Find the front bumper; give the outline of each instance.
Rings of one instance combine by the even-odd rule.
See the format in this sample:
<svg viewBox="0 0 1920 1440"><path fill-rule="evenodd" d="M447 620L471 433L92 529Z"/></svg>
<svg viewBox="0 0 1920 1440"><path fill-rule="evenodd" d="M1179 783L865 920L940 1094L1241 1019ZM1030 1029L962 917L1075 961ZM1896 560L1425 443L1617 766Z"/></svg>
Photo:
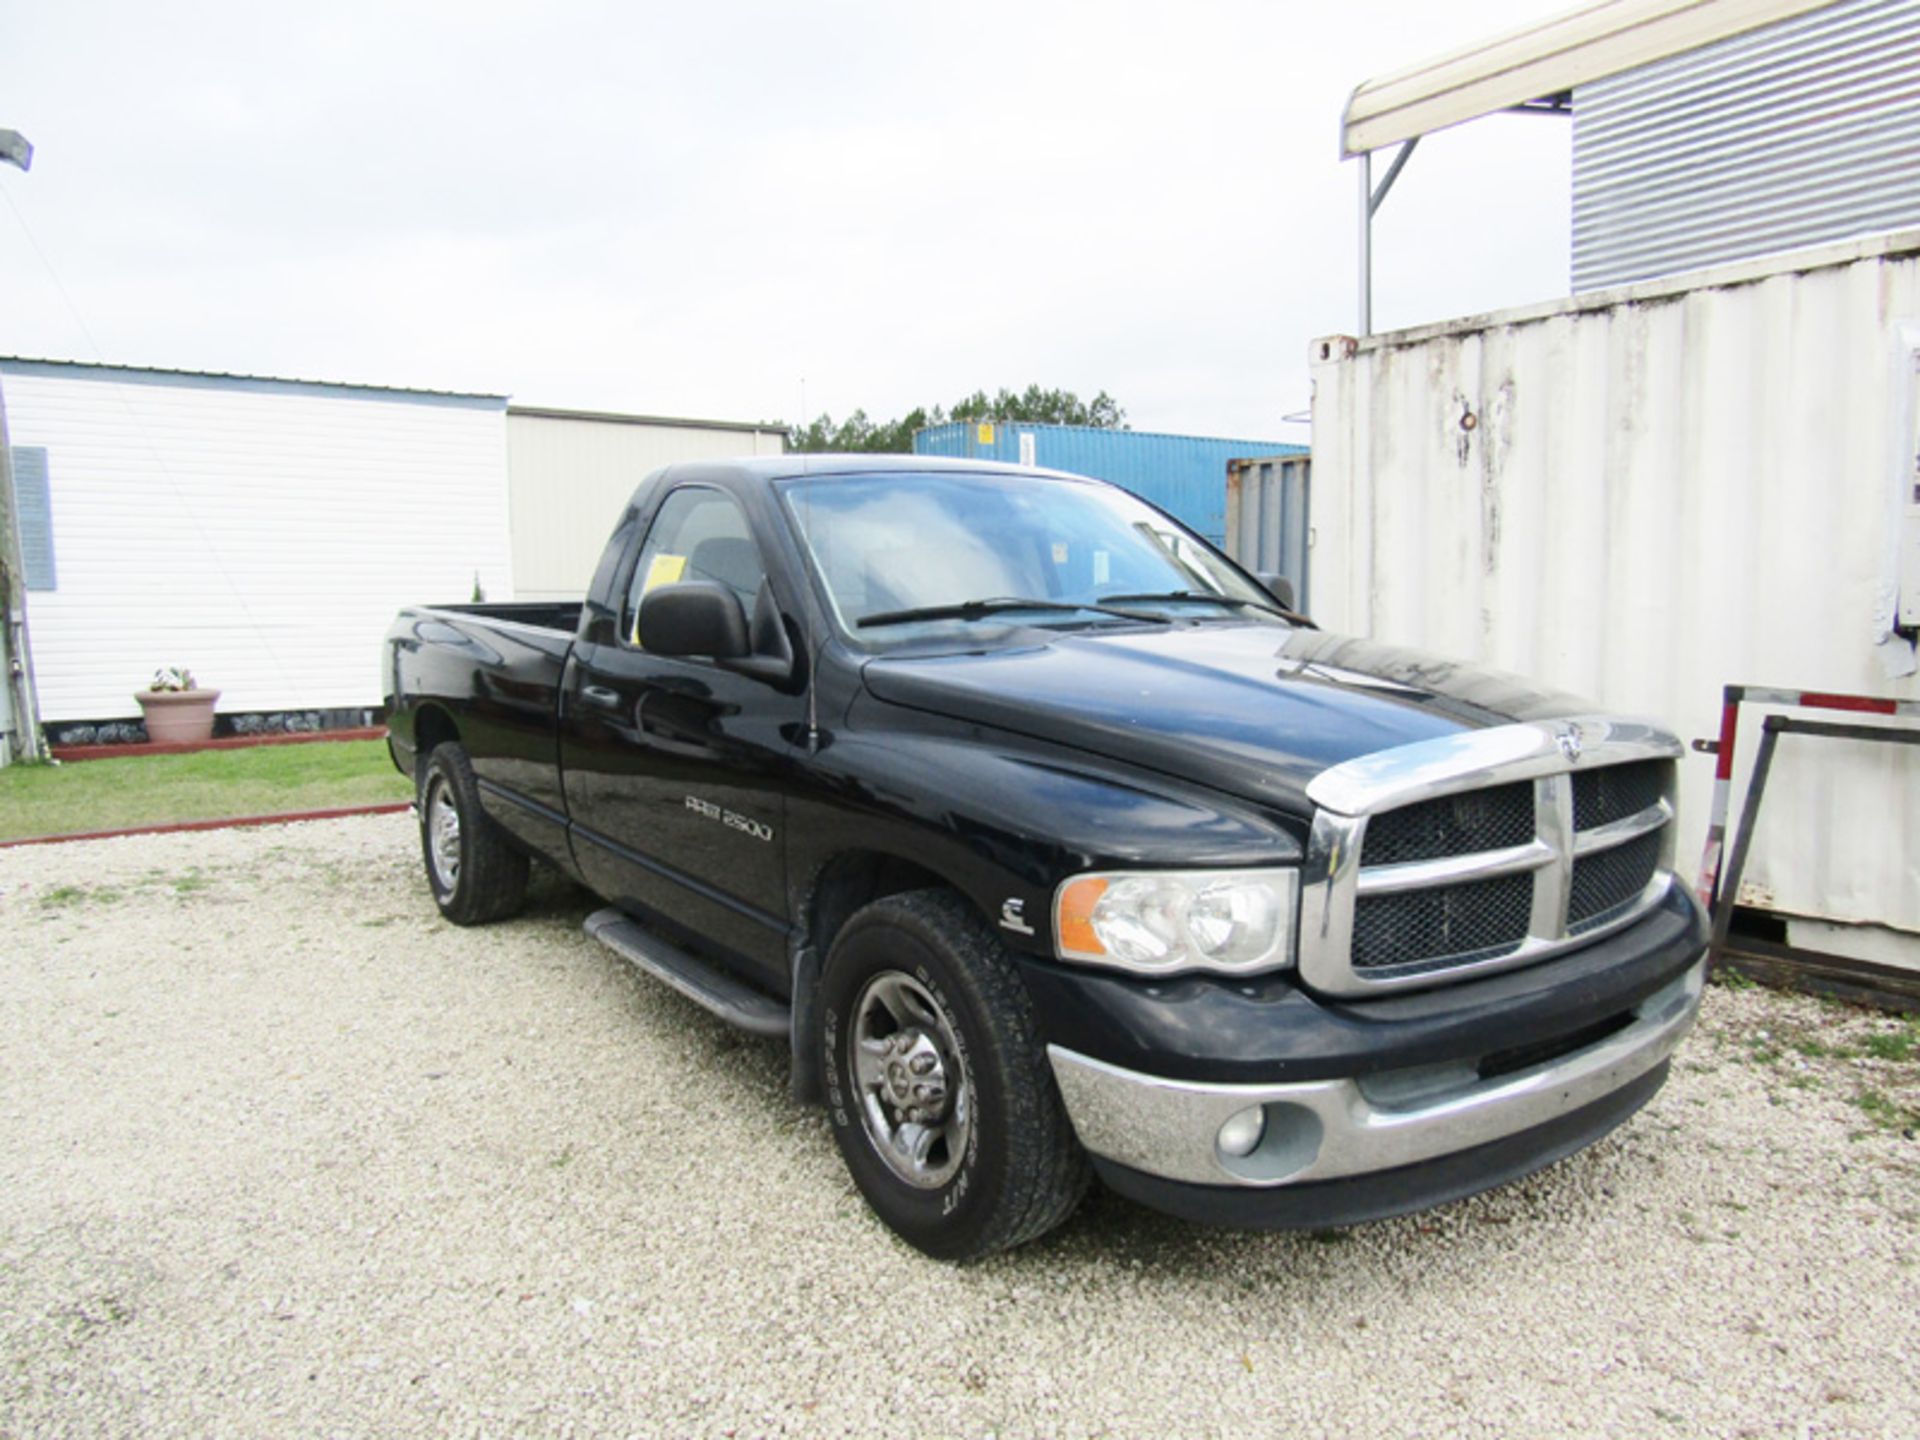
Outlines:
<svg viewBox="0 0 1920 1440"><path fill-rule="evenodd" d="M1048 1042L1121 1068L1159 1077L1217 1084L1262 1085L1349 1078L1480 1057L1521 1040L1546 1040L1574 1034L1600 1018L1624 1014L1698 962L1707 946L1708 928L1702 908L1678 882L1655 911L1627 929L1581 949L1525 968L1360 1002L1311 994L1291 970L1253 977L1184 976L1149 980L1064 963L1027 959L1022 970Z"/></svg>
<svg viewBox="0 0 1920 1440"><path fill-rule="evenodd" d="M1167 1189L1201 1187L1242 1192L1311 1191L1336 1182L1345 1204L1296 1207L1307 1218L1276 1223L1339 1224L1438 1202L1522 1174L1604 1134L1659 1088L1669 1056L1697 1015L1706 969L1701 960L1638 1001L1620 1028L1528 1064L1522 1050L1340 1077L1285 1083L1231 1084L1164 1078L1120 1067L1053 1044L1048 1051L1062 1096L1079 1138L1117 1187L1165 1208L1200 1213ZM1259 1141L1246 1154L1230 1154L1218 1143L1222 1125L1257 1106L1264 1120ZM1463 1176L1453 1158L1497 1148ZM1236 1202L1237 1223L1257 1223L1257 1208ZM1369 1199L1366 1177L1393 1178ZM1413 1172L1439 1164L1423 1187Z"/></svg>

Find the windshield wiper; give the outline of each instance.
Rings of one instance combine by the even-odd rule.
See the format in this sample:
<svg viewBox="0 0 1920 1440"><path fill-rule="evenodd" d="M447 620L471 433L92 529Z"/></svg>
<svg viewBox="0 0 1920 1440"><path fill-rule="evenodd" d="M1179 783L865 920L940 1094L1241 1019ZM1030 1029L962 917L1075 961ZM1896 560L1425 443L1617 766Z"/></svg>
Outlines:
<svg viewBox="0 0 1920 1440"><path fill-rule="evenodd" d="M1109 605L1166 601L1201 601L1234 608L1254 609L1277 615L1292 621L1300 621L1304 618L1274 603L1268 603L1210 592L1177 590L1168 592L1146 592L1106 596L1102 599Z"/></svg>
<svg viewBox="0 0 1920 1440"><path fill-rule="evenodd" d="M859 628L944 619L977 620L1005 611L1034 610L1060 612L1094 612L1137 623L1143 618L1137 614L1094 603L1065 602L1017 597L1000 597L939 605L916 607L876 613L859 618L854 624Z"/></svg>

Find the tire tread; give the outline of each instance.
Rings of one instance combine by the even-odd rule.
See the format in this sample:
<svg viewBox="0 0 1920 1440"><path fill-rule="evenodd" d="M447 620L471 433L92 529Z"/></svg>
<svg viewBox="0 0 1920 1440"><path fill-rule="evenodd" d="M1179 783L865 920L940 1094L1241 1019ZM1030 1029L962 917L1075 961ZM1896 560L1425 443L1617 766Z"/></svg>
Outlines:
<svg viewBox="0 0 1920 1440"><path fill-rule="evenodd" d="M421 769L417 795L424 861L427 867L429 886L443 915L455 924L470 926L493 922L514 915L524 903L530 872L529 856L508 839L484 810L470 758L462 745L450 740L436 746ZM459 881L452 893L443 897L435 883L426 828L425 799L429 780L437 768L447 775L460 816L462 849Z"/></svg>
<svg viewBox="0 0 1920 1440"><path fill-rule="evenodd" d="M945 1258L973 1259L1016 1247L1053 1230L1075 1210L1089 1187L1092 1171L1061 1101L1028 992L1005 948L964 898L949 889L927 889L889 895L871 903L851 918L836 941L870 925L895 925L915 933L932 948L947 950L976 989L985 1014L995 1018L986 1041L1001 1052L999 1069L1008 1080L1008 1167L1000 1203L961 1251L941 1251Z"/></svg>

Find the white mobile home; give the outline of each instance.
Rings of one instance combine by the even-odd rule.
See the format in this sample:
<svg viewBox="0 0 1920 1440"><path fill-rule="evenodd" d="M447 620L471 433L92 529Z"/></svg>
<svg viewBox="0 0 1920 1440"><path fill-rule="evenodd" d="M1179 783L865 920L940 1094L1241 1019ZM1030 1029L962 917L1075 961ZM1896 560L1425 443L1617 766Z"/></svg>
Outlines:
<svg viewBox="0 0 1920 1440"><path fill-rule="evenodd" d="M25 359L0 359L0 383L10 435L40 714L47 726L135 716L133 694L160 665L184 665L221 694L220 713L373 709L382 701L377 640L406 604L580 597L620 510L648 471L679 461L781 452L785 434L779 426L511 406L507 397Z"/></svg>
<svg viewBox="0 0 1920 1440"><path fill-rule="evenodd" d="M22 547L28 554L28 618L43 722L136 715L133 695L159 665L184 665L221 694L221 712L372 707L381 699L377 641L399 607L425 598L466 599L478 583L493 600L511 598L504 397L4 358L0 370L21 503Z"/></svg>

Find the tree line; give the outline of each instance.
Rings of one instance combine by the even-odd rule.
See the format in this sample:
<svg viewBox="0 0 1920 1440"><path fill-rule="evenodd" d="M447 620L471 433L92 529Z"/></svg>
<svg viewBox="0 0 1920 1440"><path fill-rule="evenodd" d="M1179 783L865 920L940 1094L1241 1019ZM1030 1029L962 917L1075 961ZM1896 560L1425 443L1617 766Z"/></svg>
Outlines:
<svg viewBox="0 0 1920 1440"><path fill-rule="evenodd" d="M952 422L1061 424L1125 430L1126 411L1104 389L1088 402L1069 391L1030 385L1021 393L1003 387L994 396L980 389L945 409L917 407L896 419L875 421L861 408L837 423L825 412L809 423L789 429L788 450L803 453L912 453L915 431Z"/></svg>

